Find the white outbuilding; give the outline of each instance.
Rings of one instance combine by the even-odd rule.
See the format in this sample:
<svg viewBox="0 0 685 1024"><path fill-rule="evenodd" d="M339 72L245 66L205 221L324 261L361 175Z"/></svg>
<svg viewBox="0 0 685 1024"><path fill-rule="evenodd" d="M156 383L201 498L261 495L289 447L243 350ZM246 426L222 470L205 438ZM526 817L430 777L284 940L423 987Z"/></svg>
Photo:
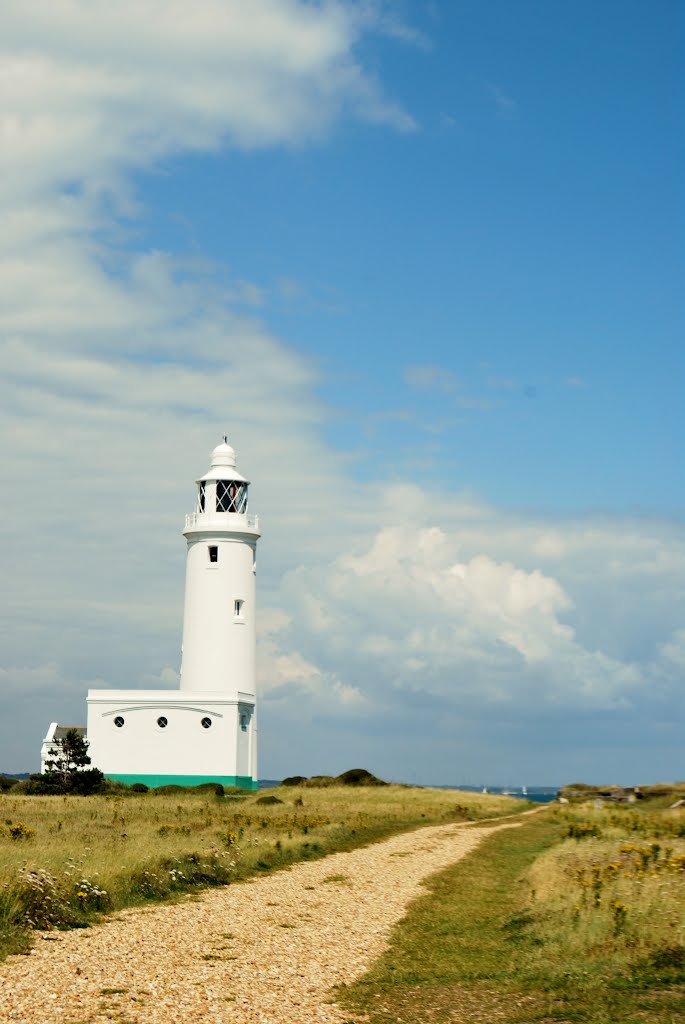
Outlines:
<svg viewBox="0 0 685 1024"><path fill-rule="evenodd" d="M225 439L212 451L210 470L199 479L195 511L186 516L184 533L187 543L186 577L180 688L176 690L89 690L87 735L92 763L111 779L157 787L168 784L197 785L208 781L249 789L257 789L257 757L255 635L256 545L260 535L257 517L248 515L248 481L236 468L235 452Z"/></svg>

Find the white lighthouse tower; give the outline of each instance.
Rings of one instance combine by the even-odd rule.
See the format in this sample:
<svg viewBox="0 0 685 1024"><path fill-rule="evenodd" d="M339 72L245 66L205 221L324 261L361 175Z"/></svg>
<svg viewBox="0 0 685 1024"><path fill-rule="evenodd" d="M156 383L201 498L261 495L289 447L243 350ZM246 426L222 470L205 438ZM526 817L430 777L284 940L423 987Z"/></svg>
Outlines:
<svg viewBox="0 0 685 1024"><path fill-rule="evenodd" d="M187 559L180 689L171 691L149 690L91 690L88 694L88 737L91 762L111 778L155 787L168 784L196 785L207 781L253 789L258 788L255 677L255 598L256 544L260 535L257 517L248 516L248 480L237 470L234 450L225 439L212 451L210 470L197 481L198 491L195 511L186 516Z"/></svg>

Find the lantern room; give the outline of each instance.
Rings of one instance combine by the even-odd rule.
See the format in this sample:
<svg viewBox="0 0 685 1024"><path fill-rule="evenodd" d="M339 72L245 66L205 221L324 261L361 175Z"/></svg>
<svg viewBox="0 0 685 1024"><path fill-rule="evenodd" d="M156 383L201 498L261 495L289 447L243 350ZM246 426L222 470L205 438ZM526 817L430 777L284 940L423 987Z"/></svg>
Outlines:
<svg viewBox="0 0 685 1024"><path fill-rule="evenodd" d="M235 452L224 435L223 442L213 450L210 469L203 477L196 481L198 486L197 512L210 514L221 513L244 515L248 512L248 491L249 481L237 470Z"/></svg>

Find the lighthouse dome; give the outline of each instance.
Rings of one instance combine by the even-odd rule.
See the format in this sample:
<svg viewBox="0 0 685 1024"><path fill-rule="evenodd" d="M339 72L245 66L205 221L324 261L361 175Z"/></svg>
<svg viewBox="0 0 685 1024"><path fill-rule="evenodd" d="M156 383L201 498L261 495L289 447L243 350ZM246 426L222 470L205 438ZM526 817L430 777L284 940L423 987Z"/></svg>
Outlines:
<svg viewBox="0 0 685 1024"><path fill-rule="evenodd" d="M225 466L235 468L236 463L235 450L225 440L213 449L211 457L211 466Z"/></svg>
<svg viewBox="0 0 685 1024"><path fill-rule="evenodd" d="M221 443L214 448L211 454L211 463L210 468L206 474L196 482L215 480L229 480L250 483L236 468L236 458L235 451L225 437Z"/></svg>

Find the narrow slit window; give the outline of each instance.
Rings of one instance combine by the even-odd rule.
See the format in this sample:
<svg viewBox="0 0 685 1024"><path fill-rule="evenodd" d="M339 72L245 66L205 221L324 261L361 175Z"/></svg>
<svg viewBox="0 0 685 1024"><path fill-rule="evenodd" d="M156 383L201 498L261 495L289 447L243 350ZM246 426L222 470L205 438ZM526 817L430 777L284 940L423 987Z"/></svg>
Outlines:
<svg viewBox="0 0 685 1024"><path fill-rule="evenodd" d="M205 511L205 481L199 483L198 504L198 511L201 513Z"/></svg>
<svg viewBox="0 0 685 1024"><path fill-rule="evenodd" d="M209 560L210 563L218 563L218 546L208 546Z"/></svg>
<svg viewBox="0 0 685 1024"><path fill-rule="evenodd" d="M240 599L236 599L234 602L234 616L237 618L243 618L243 611L244 601Z"/></svg>

